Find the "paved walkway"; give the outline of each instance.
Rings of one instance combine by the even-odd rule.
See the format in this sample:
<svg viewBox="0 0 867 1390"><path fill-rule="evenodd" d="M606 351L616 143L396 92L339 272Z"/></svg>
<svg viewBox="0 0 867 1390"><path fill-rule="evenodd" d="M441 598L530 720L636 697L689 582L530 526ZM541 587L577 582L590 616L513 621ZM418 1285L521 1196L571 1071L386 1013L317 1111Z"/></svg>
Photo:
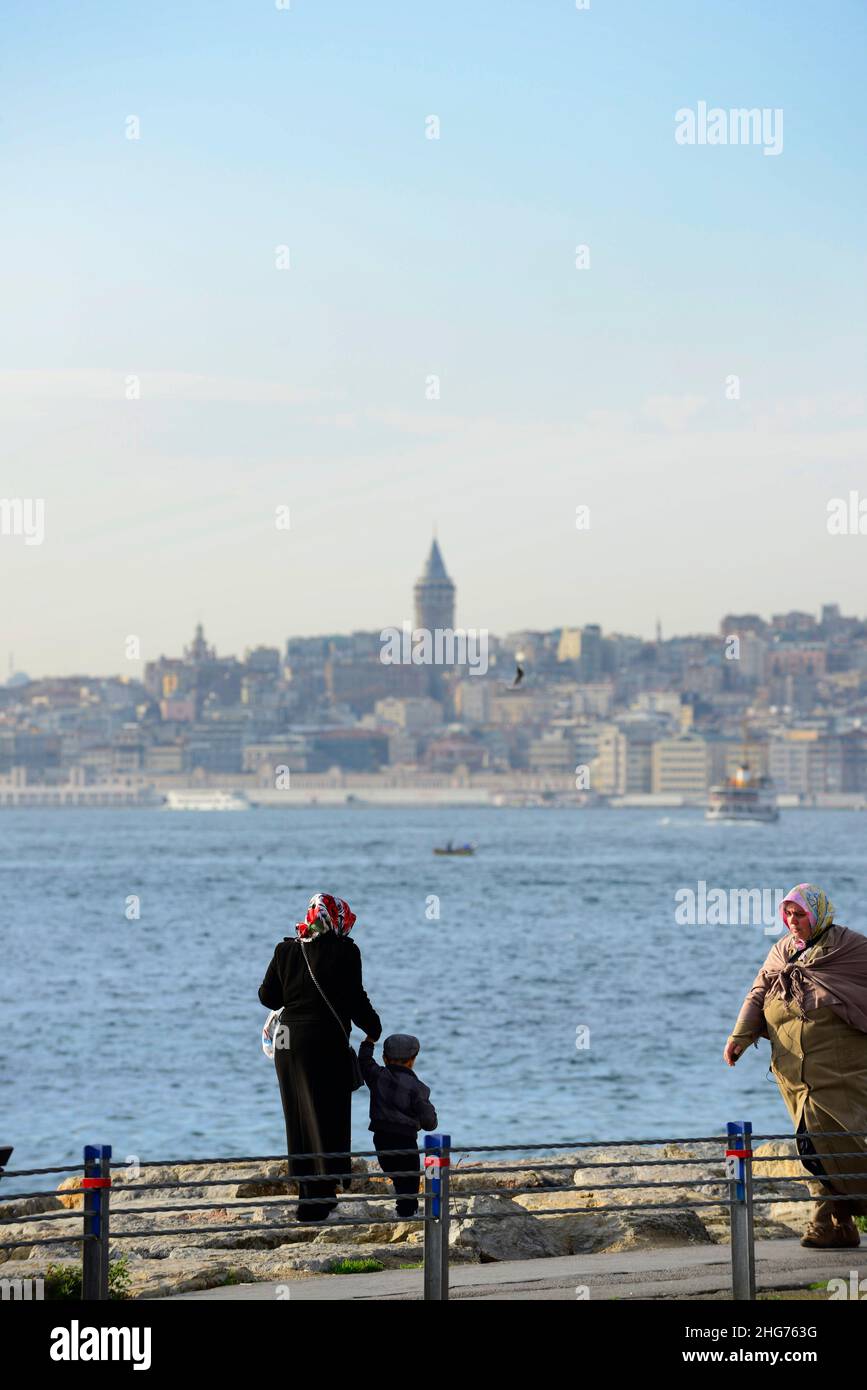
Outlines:
<svg viewBox="0 0 867 1390"><path fill-rule="evenodd" d="M592 1300L688 1298L731 1292L730 1251L728 1245L692 1246L613 1253L591 1254L529 1260L453 1266L450 1271L450 1298L455 1299L492 1300L575 1300L579 1290ZM288 1296L292 1301L349 1300L420 1300L424 1289L422 1269L347 1275L319 1275L283 1281L228 1286L173 1296L173 1300L269 1300ZM850 1279L850 1270L858 1270L858 1278L867 1280L867 1244L853 1250L825 1251L805 1249L794 1239L756 1241L756 1281L758 1290L801 1288L832 1277Z"/></svg>

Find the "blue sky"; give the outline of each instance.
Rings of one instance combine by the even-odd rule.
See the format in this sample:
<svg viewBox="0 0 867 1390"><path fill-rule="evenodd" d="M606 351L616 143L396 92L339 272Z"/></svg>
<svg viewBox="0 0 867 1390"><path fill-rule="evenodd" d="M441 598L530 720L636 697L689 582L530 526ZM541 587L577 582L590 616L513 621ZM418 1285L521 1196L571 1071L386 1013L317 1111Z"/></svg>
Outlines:
<svg viewBox="0 0 867 1390"><path fill-rule="evenodd" d="M494 630L591 622L649 634L658 615L666 632L714 629L723 611L815 608L824 600L864 613L867 536L828 537L826 502L855 488L867 499L864 402L865 10L864 5L612 3L371 4L157 3L5 5L0 25L0 151L4 189L0 403L4 443L3 497L45 497L46 539L37 547L0 535L0 575L9 594L4 640L27 671L124 670L122 639L137 633L146 657L177 650L199 615L222 652L296 633L378 627L410 617L410 594L435 522L465 624ZM674 112L698 104L783 109L784 150L677 145ZM591 530L575 531L576 505L591 506ZM279 504L291 506L292 530L274 529ZM590 269L575 270L577 244L590 246ZM427 116L440 118L440 139L425 139ZM124 398L128 376L138 376L141 399ZM286 245L291 268L275 268L275 247ZM740 377L740 400L725 397L729 375ZM440 399L425 397L429 375L440 376ZM140 120L140 139L125 138L128 116Z"/></svg>

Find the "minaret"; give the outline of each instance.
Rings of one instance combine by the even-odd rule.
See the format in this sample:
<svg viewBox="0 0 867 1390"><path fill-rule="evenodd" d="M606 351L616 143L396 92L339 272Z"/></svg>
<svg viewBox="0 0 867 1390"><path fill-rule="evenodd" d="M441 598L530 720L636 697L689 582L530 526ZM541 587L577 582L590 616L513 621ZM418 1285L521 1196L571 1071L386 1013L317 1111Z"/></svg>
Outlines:
<svg viewBox="0 0 867 1390"><path fill-rule="evenodd" d="M434 537L423 573L414 587L415 615L415 627L433 632L437 629L454 629L455 585L448 576L438 544Z"/></svg>

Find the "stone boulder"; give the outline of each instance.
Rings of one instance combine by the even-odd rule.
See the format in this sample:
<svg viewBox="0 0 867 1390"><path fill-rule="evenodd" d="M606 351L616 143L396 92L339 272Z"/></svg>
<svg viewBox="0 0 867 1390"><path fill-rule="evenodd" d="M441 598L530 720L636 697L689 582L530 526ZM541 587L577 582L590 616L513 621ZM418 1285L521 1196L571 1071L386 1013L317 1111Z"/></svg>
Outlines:
<svg viewBox="0 0 867 1390"><path fill-rule="evenodd" d="M614 1226L607 1224L601 1229L602 1240L594 1249L614 1253L628 1250L692 1244L715 1244L713 1237L694 1211L633 1211L614 1214Z"/></svg>
<svg viewBox="0 0 867 1390"><path fill-rule="evenodd" d="M617 1216L594 1212L587 1204L582 1193L540 1192L520 1195L513 1200L538 1218L555 1253L564 1255L593 1252L605 1248L609 1241L615 1239L619 1231ZM557 1214L546 1215L550 1210Z"/></svg>
<svg viewBox="0 0 867 1390"><path fill-rule="evenodd" d="M464 1191L483 1192L510 1191L520 1188L544 1189L553 1186L560 1186L570 1182L577 1163L577 1155L562 1155L555 1168L534 1168L531 1160L521 1166L520 1171L500 1172L494 1170L502 1166L509 1167L520 1164L520 1159L512 1157L477 1162L473 1160L465 1161L457 1160L450 1168L450 1187L453 1194ZM556 1160L548 1156L538 1162L550 1163Z"/></svg>
<svg viewBox="0 0 867 1390"><path fill-rule="evenodd" d="M288 1178L288 1162L277 1160L260 1166L258 1171L236 1185L234 1194L237 1199L297 1195L297 1182Z"/></svg>
<svg viewBox="0 0 867 1390"><path fill-rule="evenodd" d="M68 1189L80 1187L84 1174L65 1177L57 1186L58 1199L62 1207L70 1209L79 1209L83 1207L83 1192L69 1192Z"/></svg>
<svg viewBox="0 0 867 1390"><path fill-rule="evenodd" d="M505 1196L481 1195L456 1202L457 1211L450 1224L449 1246L469 1251L481 1262L540 1258L560 1253L559 1242L546 1231L544 1222L535 1218L515 1201Z"/></svg>

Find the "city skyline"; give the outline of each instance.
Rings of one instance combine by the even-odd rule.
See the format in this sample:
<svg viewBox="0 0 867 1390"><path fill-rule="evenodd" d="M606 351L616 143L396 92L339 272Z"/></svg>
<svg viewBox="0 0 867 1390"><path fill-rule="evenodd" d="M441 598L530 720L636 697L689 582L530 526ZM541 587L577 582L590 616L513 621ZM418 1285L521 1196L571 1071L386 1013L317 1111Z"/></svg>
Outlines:
<svg viewBox="0 0 867 1390"><path fill-rule="evenodd" d="M218 640L212 641L211 651L222 658L261 648L288 652L291 640L322 639L390 631L407 621L407 614L414 611L414 626L418 629L467 629L471 625L460 622L456 615L458 589L444 560L438 538L434 533L422 570L414 585L406 585L410 596L404 605L404 614L380 626L364 626L343 630L285 633L277 639L255 641L245 638L234 648ZM664 619L656 617L652 635L646 636L636 631L608 629L590 616L581 621L555 623L549 627L533 625L507 627L500 631L480 629L499 641L524 632L544 634L578 631L586 627L598 627L609 637L639 638L647 643L680 639L724 638L720 631L721 622L733 609L719 615L716 625L687 632L668 631ZM67 671L52 670L30 671L15 661L11 650L7 653L6 678L27 676L32 680L81 676L99 678L117 677L139 679L147 663L175 651L187 650L186 637L173 647L167 646L144 650L136 658L124 657L124 664L109 670L97 671L82 667ZM846 605L825 595L813 609L802 609L792 606L763 614L758 604L745 604L741 612L759 615L765 622L794 613L807 613L818 622L824 609L836 607L846 614ZM206 626L212 639L214 630L197 609L193 645L204 640L203 631ZM124 643L133 637L141 645L141 634L124 634Z"/></svg>

